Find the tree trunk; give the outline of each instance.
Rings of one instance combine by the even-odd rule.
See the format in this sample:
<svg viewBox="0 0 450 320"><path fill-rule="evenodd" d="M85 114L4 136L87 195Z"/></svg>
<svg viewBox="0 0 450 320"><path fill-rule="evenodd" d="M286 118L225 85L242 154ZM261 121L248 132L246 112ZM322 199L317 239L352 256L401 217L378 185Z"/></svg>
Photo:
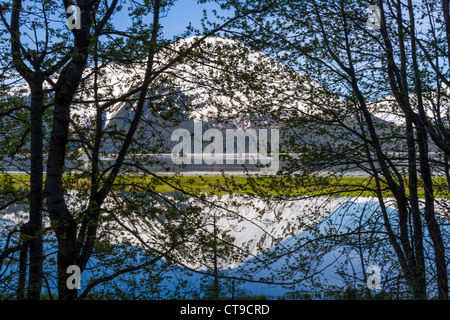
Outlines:
<svg viewBox="0 0 450 320"><path fill-rule="evenodd" d="M25 298L26 275L28 254L29 242L24 239L21 244L19 259L19 275L17 287L16 292L16 299L19 300L24 300ZM23 235L27 235L29 231L25 230L29 226L26 224L22 226L21 230L21 234Z"/></svg>
<svg viewBox="0 0 450 320"><path fill-rule="evenodd" d="M428 159L428 146L426 129L422 127L418 131L418 137L420 160L420 169L422 178L424 183L425 195L425 220L433 245L437 275L438 299L448 299L448 279L445 254L445 248L440 228L435 216L433 188L432 176Z"/></svg>
<svg viewBox="0 0 450 320"><path fill-rule="evenodd" d="M67 221L61 221L57 227L58 249L57 259L58 269L58 292L60 300L73 300L77 298L78 294L77 289L68 289L67 281L70 274L67 274L68 267L72 265L77 265L76 252L76 239L77 225L75 219L70 219Z"/></svg>
<svg viewBox="0 0 450 320"><path fill-rule="evenodd" d="M13 8L11 16L11 55L13 58L13 65L30 86L31 96L30 130L31 134L30 155L30 192L29 196L30 204L29 220L22 234L24 237L24 247L21 253L21 266L26 261L26 256L25 247L29 250L30 263L29 267L28 290L27 295L28 299L40 299L43 278L43 255L42 222L43 184L43 139L42 134L43 118L42 114L43 110L43 81L40 65L33 71L27 67L23 60L19 33L20 19L20 15L22 8L22 0L17 0L13 2ZM22 273L19 280L19 287L26 283ZM19 288L18 292L20 296L23 296L23 289ZM21 272L26 269L26 265L21 267ZM39 64L36 59L36 64Z"/></svg>
<svg viewBox="0 0 450 320"><path fill-rule="evenodd" d="M30 234L29 249L30 264L29 269L29 280L27 298L35 300L40 299L43 279L43 246L42 227L43 219L42 215L43 201L43 116L42 112L43 108L43 103L42 80L37 85L32 88L31 115L31 155L30 159L31 163L30 190L30 209L29 230Z"/></svg>
<svg viewBox="0 0 450 320"><path fill-rule="evenodd" d="M413 248L416 259L416 268L415 273L416 283L414 289L414 295L415 299L426 299L426 288L425 265L422 224L421 213L419 205L418 190L417 167L416 151L413 125L411 119L407 117L406 122L408 154L408 162L409 180L408 182L410 198L411 213L413 224L413 233L412 237L413 243Z"/></svg>
<svg viewBox="0 0 450 320"><path fill-rule="evenodd" d="M66 147L68 142L70 118L70 107L73 96L77 88L86 63L83 58L82 61L76 61L71 63L62 73L58 82L62 85L59 87L55 96L55 103L47 167L47 177L45 185L45 192L48 210L50 218L55 225L58 244L58 287L60 299L71 299L75 298L77 294L77 290L69 290L67 287L67 280L68 276L66 272L68 267L76 264L76 223L69 211L66 205L62 180L66 153Z"/></svg>
<svg viewBox="0 0 450 320"><path fill-rule="evenodd" d="M77 291L67 289L67 269L70 265L74 265L76 261L75 251L76 239L76 225L65 203L62 181L66 147L68 141L70 113L70 104L66 106L58 104L55 105L53 125L52 130L47 168L47 177L45 187L45 191L49 215L57 230L55 230L58 242L58 252L57 256L58 270L58 290L60 299L72 299L76 297Z"/></svg>
<svg viewBox="0 0 450 320"><path fill-rule="evenodd" d="M425 194L425 218L429 233L432 240L434 250L437 275L438 289L438 295L439 299L448 299L448 280L444 244L441 232L435 216L434 200L432 174L430 166L428 150L428 138L426 125L427 117L424 109L422 93L422 84L416 50L415 26L414 19L414 14L412 6L412 0L409 0L409 12L411 23L411 54L414 73L414 79L415 89L418 100L417 104L419 119L416 124L417 132L417 141L419 149L419 159L421 176L424 184Z"/></svg>

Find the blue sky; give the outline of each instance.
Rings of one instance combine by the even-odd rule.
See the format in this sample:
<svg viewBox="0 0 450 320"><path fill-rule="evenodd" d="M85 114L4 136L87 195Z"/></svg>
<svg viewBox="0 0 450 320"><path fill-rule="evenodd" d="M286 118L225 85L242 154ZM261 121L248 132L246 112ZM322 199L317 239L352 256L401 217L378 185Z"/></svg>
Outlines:
<svg viewBox="0 0 450 320"><path fill-rule="evenodd" d="M194 28L201 29L201 20L203 17L203 10L207 10L208 14L208 17L213 18L212 10L215 9L220 11L220 7L214 3L198 4L196 0L177 0L171 8L167 16L163 17L160 21L163 26L163 31L166 38L170 38L179 35L185 31L190 22ZM120 29L124 28L131 20L125 10L120 15L113 18L112 22Z"/></svg>
<svg viewBox="0 0 450 320"><path fill-rule="evenodd" d="M219 8L215 5L210 3L204 4L197 4L197 0L177 0L167 16L161 20L164 28L164 34L169 37L174 36L184 31L186 27L191 22L193 26L197 28L201 28L201 20L203 16L203 10L206 9L209 13L212 8Z"/></svg>
<svg viewBox="0 0 450 320"><path fill-rule="evenodd" d="M201 20L203 17L203 12L205 9L212 20L214 16L211 10L215 9L220 12L220 8L215 2L211 1L205 4L197 4L198 0L176 0L170 9L169 13L160 20L160 22L163 26L163 31L165 39L171 39L182 34L186 31L187 26L191 23L193 27L201 30ZM111 21L115 28L119 30L124 31L132 22L127 9L129 2L126 2L124 9L119 13L114 14ZM31 29L21 25L20 31L23 33L21 39L22 43L31 47L29 48L34 48L33 40L35 35ZM59 16L55 15L50 19L55 26L65 28L66 26L66 20L62 20ZM45 38L45 34L43 29L38 29L36 33L39 41L43 41ZM150 20L146 23L151 23L152 16L148 14L147 19ZM26 6L35 6L35 4L27 2ZM10 21L10 15L6 13L6 19ZM3 28L1 23L0 27ZM76 8L74 13L76 13Z"/></svg>

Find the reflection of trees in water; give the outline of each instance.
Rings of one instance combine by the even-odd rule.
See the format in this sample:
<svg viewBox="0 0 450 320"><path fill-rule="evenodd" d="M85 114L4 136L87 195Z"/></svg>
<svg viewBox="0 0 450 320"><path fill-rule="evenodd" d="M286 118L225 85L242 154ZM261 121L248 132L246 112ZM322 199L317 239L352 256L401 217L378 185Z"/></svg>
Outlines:
<svg viewBox="0 0 450 320"><path fill-rule="evenodd" d="M113 235L120 234L120 230L108 214L121 215L123 223L129 228L130 236L134 231L140 236L144 243L125 241L121 244L119 236L112 241L118 246L137 244L140 248L161 250L164 246L176 245L167 261L183 264L211 275L206 283L212 296L223 295L219 290L228 290L227 283L227 266L238 266L234 275L240 284L249 279L253 279L254 275L263 276L263 281L270 283L287 283L292 285L292 290L314 288L318 290L340 292L346 288L361 297L373 294L366 286L367 277L366 270L369 265L379 265L382 271L382 292L392 297L409 295L408 288L403 279L401 270L393 249L387 238L377 203L373 201L344 204L317 224L303 232L295 233L287 227L283 232L285 236L276 235L278 240L273 242L265 241L268 237L275 237L270 221L257 216L252 220L242 201L237 201L237 196L220 198L220 202L226 205L226 209L239 211L234 215L229 212L228 216L218 209L202 203L193 201L180 192L161 193L135 192L116 192L105 203L105 233L114 231ZM28 204L14 204L0 212L2 219L18 223L26 220ZM265 208L265 212L272 210L279 223L284 220L282 211L299 209L293 203L284 205L280 204ZM266 231L243 244L243 239L251 233L248 228L253 222ZM389 209L392 216L392 228L398 233L398 218L394 209ZM427 279L432 283L435 279L435 270L431 263L427 268ZM431 261L433 256L432 244L427 241L425 248L427 261ZM77 202L77 193L70 193L70 200L80 210L84 209L82 203ZM442 228L447 249L450 239L447 228ZM256 243L260 251L252 251L250 257L243 253L249 253L249 246ZM206 199L218 204L218 199L213 197ZM255 205L256 200L251 198L249 206ZM3 248L5 238L3 233L1 243ZM269 243L273 244L269 247L263 247ZM247 261L243 266L240 262ZM52 245L50 241L48 251ZM340 280L334 282L329 279ZM233 207L233 203L239 207ZM441 221L443 227L445 222Z"/></svg>
<svg viewBox="0 0 450 320"><path fill-rule="evenodd" d="M29 205L25 204L11 204L6 208L0 211L0 220L11 221L9 222L20 223L25 223L29 218Z"/></svg>

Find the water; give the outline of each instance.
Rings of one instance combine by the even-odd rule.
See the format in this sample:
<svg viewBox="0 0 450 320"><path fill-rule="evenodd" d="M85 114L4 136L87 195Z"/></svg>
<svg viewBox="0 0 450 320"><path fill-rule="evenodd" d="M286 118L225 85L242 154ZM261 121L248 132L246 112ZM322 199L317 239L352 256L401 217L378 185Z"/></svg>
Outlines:
<svg viewBox="0 0 450 320"><path fill-rule="evenodd" d="M309 200L299 200L287 201L275 205L255 200L246 205L243 199L237 207L230 201L234 198L218 197L211 199L217 204L221 202L228 204L227 210L232 211L238 208L240 215L249 219L239 219L229 215L222 218L218 224L220 228L231 228L237 247L247 245L249 254L242 260L226 264L219 272L221 288L224 295L228 297L243 295L263 295L274 298L285 296L294 291L323 293L334 288L366 288L368 275L366 271L369 265L379 266L381 271L380 277L382 290L390 291L400 273L395 253L387 238L378 203L372 199L364 198L336 198L332 199L318 198L314 204ZM184 266L171 264L164 259L160 259L145 272L140 272L125 275L98 287L94 291L107 296L108 292L119 292L121 296L134 299L143 297L156 299L179 298L196 298L207 295L213 279L211 268L201 268L198 264L183 260ZM114 273L119 265L106 263L99 256L92 258L87 268L82 275L82 286L80 293L86 288L90 279ZM136 246L124 245L118 238L116 251L109 259L134 251L133 263L137 264L147 259L144 251ZM1 224L10 226L26 219L26 207L14 206L3 212L2 218L11 222ZM426 238L425 244L426 260L430 264L427 270L427 278L433 283L434 272L432 264L433 253L430 241ZM388 208L394 230L398 231L396 212L395 208ZM302 218L310 223L293 230L294 222ZM447 248L450 248L448 226L442 226ZM273 235L278 240L267 241L267 234ZM257 213L261 208L267 211L261 217ZM55 252L47 242L46 252ZM57 292L54 282L49 289L53 292Z"/></svg>

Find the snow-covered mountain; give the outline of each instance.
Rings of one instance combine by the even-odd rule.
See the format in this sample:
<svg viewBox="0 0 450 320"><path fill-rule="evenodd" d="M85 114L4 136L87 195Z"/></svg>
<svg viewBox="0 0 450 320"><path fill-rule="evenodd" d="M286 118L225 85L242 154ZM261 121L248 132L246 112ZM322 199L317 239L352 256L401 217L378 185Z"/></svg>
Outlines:
<svg viewBox="0 0 450 320"><path fill-rule="evenodd" d="M145 108L138 139L153 147L148 153L157 152L168 153L176 143L169 138L175 129L183 128L193 133L194 122L203 121L204 130L215 128L224 132L225 129L241 129L280 128L284 119L300 117L306 115L320 115L329 114L329 109L345 105L342 101L326 92L319 84L307 76L287 68L264 54L252 50L238 41L220 37L209 37L184 58L173 64L170 63L177 59L180 52L184 52L200 38L192 37L172 44L157 54L154 67L155 79L149 90L149 103ZM109 99L120 97L132 88L138 86L144 73L145 61L140 61L132 65L123 65L111 64L104 67L99 86L99 93ZM134 115L133 103L135 99L128 102L117 102L106 109L103 115L105 130L127 129ZM74 114L88 125L89 111L93 117L95 110L84 107L74 107ZM382 119L377 116L385 116L376 106L373 111L375 121L382 127L393 119ZM115 153L118 145L109 139L103 146L103 151L107 153ZM301 134L308 129L299 127L293 130ZM351 115L344 120L349 123L355 121L355 117ZM89 89L80 94L88 97L93 95ZM287 137L281 137L281 145L289 145L283 141Z"/></svg>
<svg viewBox="0 0 450 320"><path fill-rule="evenodd" d="M144 119L148 126L159 126L158 133L166 139L170 129L187 126L186 121L204 121L208 127L249 129L264 126L276 126L274 119L311 114L319 114L326 108L343 106L343 102L329 94L315 81L306 75L293 71L260 52L252 50L236 40L220 37L211 37L206 39L189 54L185 54L190 47L194 46L199 37L191 37L168 45L160 50L156 56L153 68L153 80L148 91L148 97L152 105L147 105L144 115ZM129 63L111 63L100 66L97 87L100 101L117 99L142 83L142 77L145 73L146 59ZM84 103L74 103L71 112L74 120L84 126L91 126L96 113L93 101L93 68L88 68L85 72L83 83L76 98ZM105 128L127 129L134 114L133 107L137 94L133 94L127 101L119 101L101 110ZM404 125L400 109L391 95L368 105L376 121ZM427 114L431 117L448 118L450 113L450 102L441 99L437 106L437 92L424 94ZM10 89L11 96L21 96L29 99L27 84L19 84ZM104 151L107 152L114 147L107 143ZM441 88L448 96L450 88ZM414 102L414 94L409 98ZM50 88L49 84L45 82L45 87Z"/></svg>
<svg viewBox="0 0 450 320"><path fill-rule="evenodd" d="M165 69L157 79L158 84L153 89L153 95L163 94L170 95L183 93L185 100L177 103L188 102L190 107L186 112L189 119L209 121L222 117L234 117L238 116L242 119L248 115L242 111L253 111L257 108L264 107L264 111L275 111L279 108L295 108L303 112L307 112L305 100L294 95L299 86L295 81L301 82L303 90L309 90L318 93L321 89L317 83L298 73L293 72L262 53L251 50L238 41L220 37L209 37L196 47L195 43L200 37L192 37L173 44L159 52L155 59L156 63L153 69L155 73ZM107 85L114 84L113 96L118 96L126 92L139 78L143 73L143 64L133 69L134 74L130 73L121 66L112 66L107 76ZM118 104L108 110L106 124L116 117L124 105ZM191 46L195 46L192 53L173 65L167 66L177 59L179 54L188 50ZM262 99L271 98L270 107L263 104Z"/></svg>
<svg viewBox="0 0 450 320"><path fill-rule="evenodd" d="M167 153L175 143L171 141L170 136L175 129L184 128L191 132L195 122L202 121L204 130L215 128L223 131L228 128L243 129L276 128L280 127L273 119L296 112L307 113L315 109L306 106L311 103L303 92L308 91L317 101L322 90L319 85L305 76L288 69L261 53L253 51L236 41L219 37L208 38L189 55L177 63L168 66L180 53L185 51L197 41L197 37L182 40L161 51L155 58L154 71L158 76L148 92L153 104L145 106L144 120L140 130L141 140L145 140L152 145L161 144L160 152ZM117 97L125 93L131 86L139 84L139 75L142 75L144 64L137 64L130 73L129 66L107 66L107 74L104 88L109 91L108 86L114 83L114 90L111 90L108 97ZM130 103L120 102L107 109L104 117L106 130L110 128L127 129L135 111ZM104 143L108 153L114 150L113 143ZM164 72L158 73L162 68Z"/></svg>
<svg viewBox="0 0 450 320"><path fill-rule="evenodd" d="M439 89L439 94L437 89L423 93L423 101L425 113L426 115L432 123L439 119L450 126L450 89L444 83ZM369 109L375 117L400 126L405 126L405 117L403 116L403 112L397 103L394 96L391 95L379 100L368 104ZM416 94L409 94L409 100L412 106L414 112L418 113L418 99Z"/></svg>
<svg viewBox="0 0 450 320"><path fill-rule="evenodd" d="M279 128L283 119L299 117L303 115L324 114L327 109L345 105L342 101L326 92L318 83L307 76L286 67L260 52L256 52L235 40L219 37L211 37L206 39L189 54L185 54L191 46L195 46L200 37L193 37L170 44L161 49L155 57L153 68L153 80L148 90L148 102L145 107L142 121L136 137L145 146L141 153L168 153L175 143L170 138L173 131L178 128L192 129L194 121L203 121L205 130L212 128L223 130L230 128L248 129L271 128ZM145 73L146 59L129 63L111 63L100 66L97 84L103 123L106 138L102 145L102 151L106 153L115 153L120 145L111 138L117 129L126 131L134 115L134 108L138 93L133 94L122 101L113 102L142 83L142 77ZM84 79L71 110L72 119L82 127L92 128L96 113L93 86L93 67L85 70ZM397 118L387 111L385 104L380 102L372 106L374 117L380 124L396 122ZM25 83L11 88L11 95L27 96L27 89ZM351 122L353 117L350 115L346 121ZM305 129L298 128L299 133Z"/></svg>

